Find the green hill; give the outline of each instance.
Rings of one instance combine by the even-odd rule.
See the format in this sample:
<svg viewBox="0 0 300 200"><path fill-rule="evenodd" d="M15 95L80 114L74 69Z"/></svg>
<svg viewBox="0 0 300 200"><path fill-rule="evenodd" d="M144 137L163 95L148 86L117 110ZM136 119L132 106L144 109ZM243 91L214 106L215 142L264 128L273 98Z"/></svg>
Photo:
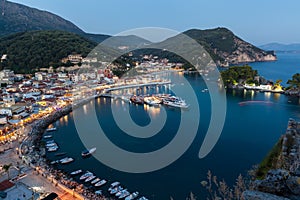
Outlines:
<svg viewBox="0 0 300 200"><path fill-rule="evenodd" d="M35 31L31 32L19 33L1 38L0 39L0 55L7 54L7 61L1 64L5 67L15 70L17 72L31 72L33 69L38 68L52 66L57 66L60 64L60 60L70 54L75 53L81 54L85 57L96 45L96 43L90 41L79 35L71 33L60 31Z"/></svg>
<svg viewBox="0 0 300 200"><path fill-rule="evenodd" d="M0 15L0 36L7 35L15 33L36 30L59 30L76 33L83 34L84 32L74 24L56 15L46 11L43 11L20 4L7 1L3 3L1 0L2 5L4 6L2 15Z"/></svg>
<svg viewBox="0 0 300 200"><path fill-rule="evenodd" d="M265 51L243 40L234 34L233 32L226 28L217 28L213 29L203 30L193 29L183 32L188 36L192 38L202 45L212 58L218 65L222 65L226 66L234 64L253 62L262 61L272 61L277 59L273 51Z"/></svg>

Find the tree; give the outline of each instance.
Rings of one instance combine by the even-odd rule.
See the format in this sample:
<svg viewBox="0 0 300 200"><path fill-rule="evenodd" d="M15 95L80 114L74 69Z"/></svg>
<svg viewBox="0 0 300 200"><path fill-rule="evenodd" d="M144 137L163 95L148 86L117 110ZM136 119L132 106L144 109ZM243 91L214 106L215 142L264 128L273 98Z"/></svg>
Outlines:
<svg viewBox="0 0 300 200"><path fill-rule="evenodd" d="M8 174L8 179L10 179L10 175L9 170L11 168L12 164L11 163L7 165L4 165L3 167L4 171Z"/></svg>
<svg viewBox="0 0 300 200"><path fill-rule="evenodd" d="M297 74L294 74L291 80L288 80L287 84L289 84L289 88L298 89L300 89L300 73L295 73Z"/></svg>

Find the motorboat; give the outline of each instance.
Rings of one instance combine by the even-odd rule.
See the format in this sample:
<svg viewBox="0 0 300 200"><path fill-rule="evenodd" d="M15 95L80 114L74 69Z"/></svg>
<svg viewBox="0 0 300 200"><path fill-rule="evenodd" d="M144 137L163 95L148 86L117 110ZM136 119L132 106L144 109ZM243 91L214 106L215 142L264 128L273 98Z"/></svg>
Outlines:
<svg viewBox="0 0 300 200"><path fill-rule="evenodd" d="M121 199L126 197L131 194L126 190L120 193L122 194L117 198Z"/></svg>
<svg viewBox="0 0 300 200"><path fill-rule="evenodd" d="M100 181L102 179L99 178L94 179L92 182L91 180L91 184L94 184Z"/></svg>
<svg viewBox="0 0 300 200"><path fill-rule="evenodd" d="M70 157L65 157L67 158L64 158L60 160L61 164L67 164L74 161L74 159Z"/></svg>
<svg viewBox="0 0 300 200"><path fill-rule="evenodd" d="M135 192L131 194L124 199L126 200L132 200L136 198L139 194L139 192Z"/></svg>
<svg viewBox="0 0 300 200"><path fill-rule="evenodd" d="M82 180L86 179L91 176L93 176L93 173L88 171L86 173L82 175L79 179Z"/></svg>
<svg viewBox="0 0 300 200"><path fill-rule="evenodd" d="M94 179L95 178L97 177L94 175L93 175L89 177L84 181L87 182L88 182Z"/></svg>
<svg viewBox="0 0 300 200"><path fill-rule="evenodd" d="M47 132L56 131L58 129L55 127L50 128L46 129Z"/></svg>
<svg viewBox="0 0 300 200"><path fill-rule="evenodd" d="M93 186L98 187L99 187L107 183L108 182L104 179L98 182Z"/></svg>
<svg viewBox="0 0 300 200"><path fill-rule="evenodd" d="M96 147L93 147L95 148L85 150L81 153L82 157L85 157L90 155L96 151Z"/></svg>
<svg viewBox="0 0 300 200"><path fill-rule="evenodd" d="M117 186L120 185L120 182L113 182L110 186L108 190L109 191L110 191Z"/></svg>
<svg viewBox="0 0 300 200"><path fill-rule="evenodd" d="M72 175L77 175L83 172L82 171L81 169L78 170L74 171L69 174Z"/></svg>

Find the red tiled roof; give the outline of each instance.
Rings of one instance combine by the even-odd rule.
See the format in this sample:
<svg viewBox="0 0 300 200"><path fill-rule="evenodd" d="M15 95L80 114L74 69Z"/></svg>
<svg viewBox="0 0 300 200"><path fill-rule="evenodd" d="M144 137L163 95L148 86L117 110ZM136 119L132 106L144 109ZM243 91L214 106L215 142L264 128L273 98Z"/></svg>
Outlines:
<svg viewBox="0 0 300 200"><path fill-rule="evenodd" d="M8 180L6 180L0 183L0 191L4 191L8 189L13 187L15 184Z"/></svg>

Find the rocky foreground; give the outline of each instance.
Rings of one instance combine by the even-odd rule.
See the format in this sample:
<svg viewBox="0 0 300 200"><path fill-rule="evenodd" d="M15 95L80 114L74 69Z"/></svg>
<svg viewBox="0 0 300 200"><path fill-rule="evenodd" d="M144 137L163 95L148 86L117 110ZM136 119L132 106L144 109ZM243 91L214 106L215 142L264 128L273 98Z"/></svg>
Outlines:
<svg viewBox="0 0 300 200"><path fill-rule="evenodd" d="M300 200L300 122L290 119L288 123L288 127L286 133L280 138L281 149L280 153L277 159L275 164L273 164L273 169L269 170L266 176L263 180L258 180L254 181L254 190L248 190L243 193L243 199L246 200L289 200Z"/></svg>

